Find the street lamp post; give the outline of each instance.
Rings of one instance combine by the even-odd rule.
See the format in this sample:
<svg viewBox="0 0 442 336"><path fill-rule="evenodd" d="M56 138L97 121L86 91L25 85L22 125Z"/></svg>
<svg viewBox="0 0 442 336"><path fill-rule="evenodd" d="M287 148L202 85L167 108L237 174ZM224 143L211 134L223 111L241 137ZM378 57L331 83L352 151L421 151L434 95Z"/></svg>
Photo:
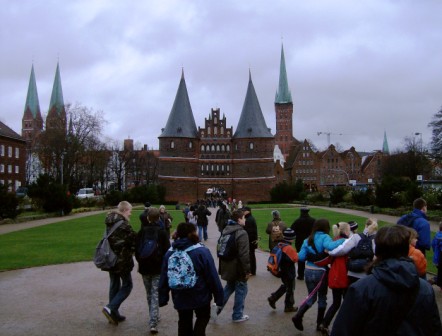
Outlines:
<svg viewBox="0 0 442 336"><path fill-rule="evenodd" d="M420 136L420 156L420 160L419 158L420 165L419 169L421 174L420 176L421 180L421 186L423 187L423 152L423 146L422 133L420 132L415 132L415 136Z"/></svg>

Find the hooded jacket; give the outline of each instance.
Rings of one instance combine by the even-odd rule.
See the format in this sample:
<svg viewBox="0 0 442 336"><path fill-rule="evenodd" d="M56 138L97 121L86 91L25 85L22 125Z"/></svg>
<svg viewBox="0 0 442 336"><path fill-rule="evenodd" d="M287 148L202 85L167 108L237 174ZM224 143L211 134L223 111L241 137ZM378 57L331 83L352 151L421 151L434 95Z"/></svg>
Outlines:
<svg viewBox="0 0 442 336"><path fill-rule="evenodd" d="M249 274L251 270L250 266L249 245L249 240L247 232L243 228L243 227L233 220L229 220L228 224L225 228L222 233L223 235L228 234L235 232L235 243L237 251L237 256L235 259L227 261L225 260L219 259L219 273L222 279L228 281L246 281L246 274Z"/></svg>
<svg viewBox="0 0 442 336"><path fill-rule="evenodd" d="M423 250L430 250L431 244L431 231L429 222L427 217L425 213L418 209L413 209L413 211L409 214L404 215L398 220L397 224L399 224L412 227L417 231L418 235L418 239L416 244L416 248Z"/></svg>
<svg viewBox="0 0 442 336"><path fill-rule="evenodd" d="M117 261L115 266L109 271L115 273L126 273L131 272L134 266L133 257L135 249L135 244L136 234L129 223L128 219L119 211L112 211L105 217L105 224L108 232L113 225L123 219L123 224L116 229L108 239L108 240L113 251L117 257Z"/></svg>
<svg viewBox="0 0 442 336"><path fill-rule="evenodd" d="M415 266L410 258L403 258L399 259L389 259L382 261L374 267L371 274L364 278L359 280L350 286L333 325L331 336L376 335L412 335L427 336L442 335L442 327L433 289L427 281L419 278Z"/></svg>
<svg viewBox="0 0 442 336"><path fill-rule="evenodd" d="M299 218L295 220L291 226L291 229L295 231L296 236L295 241L295 245L299 253L304 240L309 236L312 231L313 225L315 221L315 218L313 218L309 215L308 211L302 211L301 209L301 213Z"/></svg>
<svg viewBox="0 0 442 336"><path fill-rule="evenodd" d="M167 267L169 258L173 252L170 248L164 257L159 284L159 307L165 306L169 300L169 291L172 291L172 301L176 310L190 309L194 309L209 305L213 296L216 304L223 307L223 288L216 269L214 261L209 249L203 246L188 252L193 264L197 277L197 281L194 287L189 289L175 290L171 290L168 284ZM173 249L184 250L194 244L189 238L182 238L175 241L172 245Z"/></svg>

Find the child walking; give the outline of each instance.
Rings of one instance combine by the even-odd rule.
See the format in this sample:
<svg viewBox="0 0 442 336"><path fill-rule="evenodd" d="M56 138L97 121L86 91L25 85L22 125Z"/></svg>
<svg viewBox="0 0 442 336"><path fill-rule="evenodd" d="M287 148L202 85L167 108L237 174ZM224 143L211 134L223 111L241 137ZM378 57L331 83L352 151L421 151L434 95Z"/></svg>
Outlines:
<svg viewBox="0 0 442 336"><path fill-rule="evenodd" d="M284 312L293 312L297 311L297 307L294 307L294 295L296 271L295 264L298 260L298 255L296 251L292 246L292 243L295 238L295 232L289 228L283 231L283 237L276 243L285 246L284 247L280 263L281 277L282 283L279 288L268 297L269 304L273 309L277 309L275 304L285 293L285 305Z"/></svg>

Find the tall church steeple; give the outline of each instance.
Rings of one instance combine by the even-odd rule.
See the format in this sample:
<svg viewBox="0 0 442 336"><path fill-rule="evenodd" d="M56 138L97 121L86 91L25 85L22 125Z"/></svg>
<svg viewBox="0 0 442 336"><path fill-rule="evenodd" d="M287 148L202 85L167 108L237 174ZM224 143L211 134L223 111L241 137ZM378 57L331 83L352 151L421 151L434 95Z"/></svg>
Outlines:
<svg viewBox="0 0 442 336"><path fill-rule="evenodd" d="M59 65L58 61L57 63L56 72L54 80L53 86L49 108L47 117L46 122L46 128L62 128L66 131L66 116L61 80Z"/></svg>
<svg viewBox="0 0 442 336"><path fill-rule="evenodd" d="M22 122L22 136L28 143L32 143L38 135L42 131L43 125L43 120L41 115L38 94L37 89L34 68L32 64L28 88L27 95Z"/></svg>
<svg viewBox="0 0 442 336"><path fill-rule="evenodd" d="M387 139L386 131L384 129L384 135L382 151L385 154L390 154L389 149L389 147Z"/></svg>
<svg viewBox="0 0 442 336"><path fill-rule="evenodd" d="M289 89L288 84L285 60L284 49L282 44L281 50L279 84L278 89L276 93L275 100L276 126L275 142L276 142L285 158L287 158L290 148L295 139L293 136L293 105L291 93Z"/></svg>

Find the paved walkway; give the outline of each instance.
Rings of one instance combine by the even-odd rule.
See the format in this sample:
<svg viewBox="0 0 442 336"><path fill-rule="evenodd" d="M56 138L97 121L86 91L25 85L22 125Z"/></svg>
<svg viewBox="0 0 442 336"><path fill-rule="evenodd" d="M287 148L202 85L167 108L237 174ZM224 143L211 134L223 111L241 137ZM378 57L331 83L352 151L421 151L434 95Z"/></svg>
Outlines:
<svg viewBox="0 0 442 336"><path fill-rule="evenodd" d="M119 309L128 319L116 327L109 324L101 312L102 307L107 303L108 275L96 269L92 262L77 263L31 268L0 273L0 335L132 335L148 335L147 320L147 306L144 287L140 276L135 269L132 273L134 288L130 296ZM237 334L242 336L279 335L319 335L316 331L316 305L306 313L304 321L304 333L296 330L291 321L292 314L283 312L283 300L278 301L276 311L269 307L265 298L280 285L280 280L270 275L265 267L268 253L257 251L257 275L249 280L249 291L245 305L245 313L250 315L250 320L243 323L231 323L231 316L233 301L233 296L216 322L210 322L207 328L207 335L232 335ZM160 309L161 319L159 326L160 335L177 335L177 314L170 301L169 305ZM13 225L14 229L7 225L0 226L0 233L11 232L15 229L47 224L66 219L70 219L88 214L80 214L59 218L54 218L27 223ZM209 238L207 245L214 255L218 233L212 220L209 226ZM297 280L295 294L296 304L300 303L307 294L305 283ZM439 309L442 307L442 292L435 288ZM375 216L385 221L384 217ZM370 217L366 213L363 217ZM329 294L329 305L331 299Z"/></svg>

